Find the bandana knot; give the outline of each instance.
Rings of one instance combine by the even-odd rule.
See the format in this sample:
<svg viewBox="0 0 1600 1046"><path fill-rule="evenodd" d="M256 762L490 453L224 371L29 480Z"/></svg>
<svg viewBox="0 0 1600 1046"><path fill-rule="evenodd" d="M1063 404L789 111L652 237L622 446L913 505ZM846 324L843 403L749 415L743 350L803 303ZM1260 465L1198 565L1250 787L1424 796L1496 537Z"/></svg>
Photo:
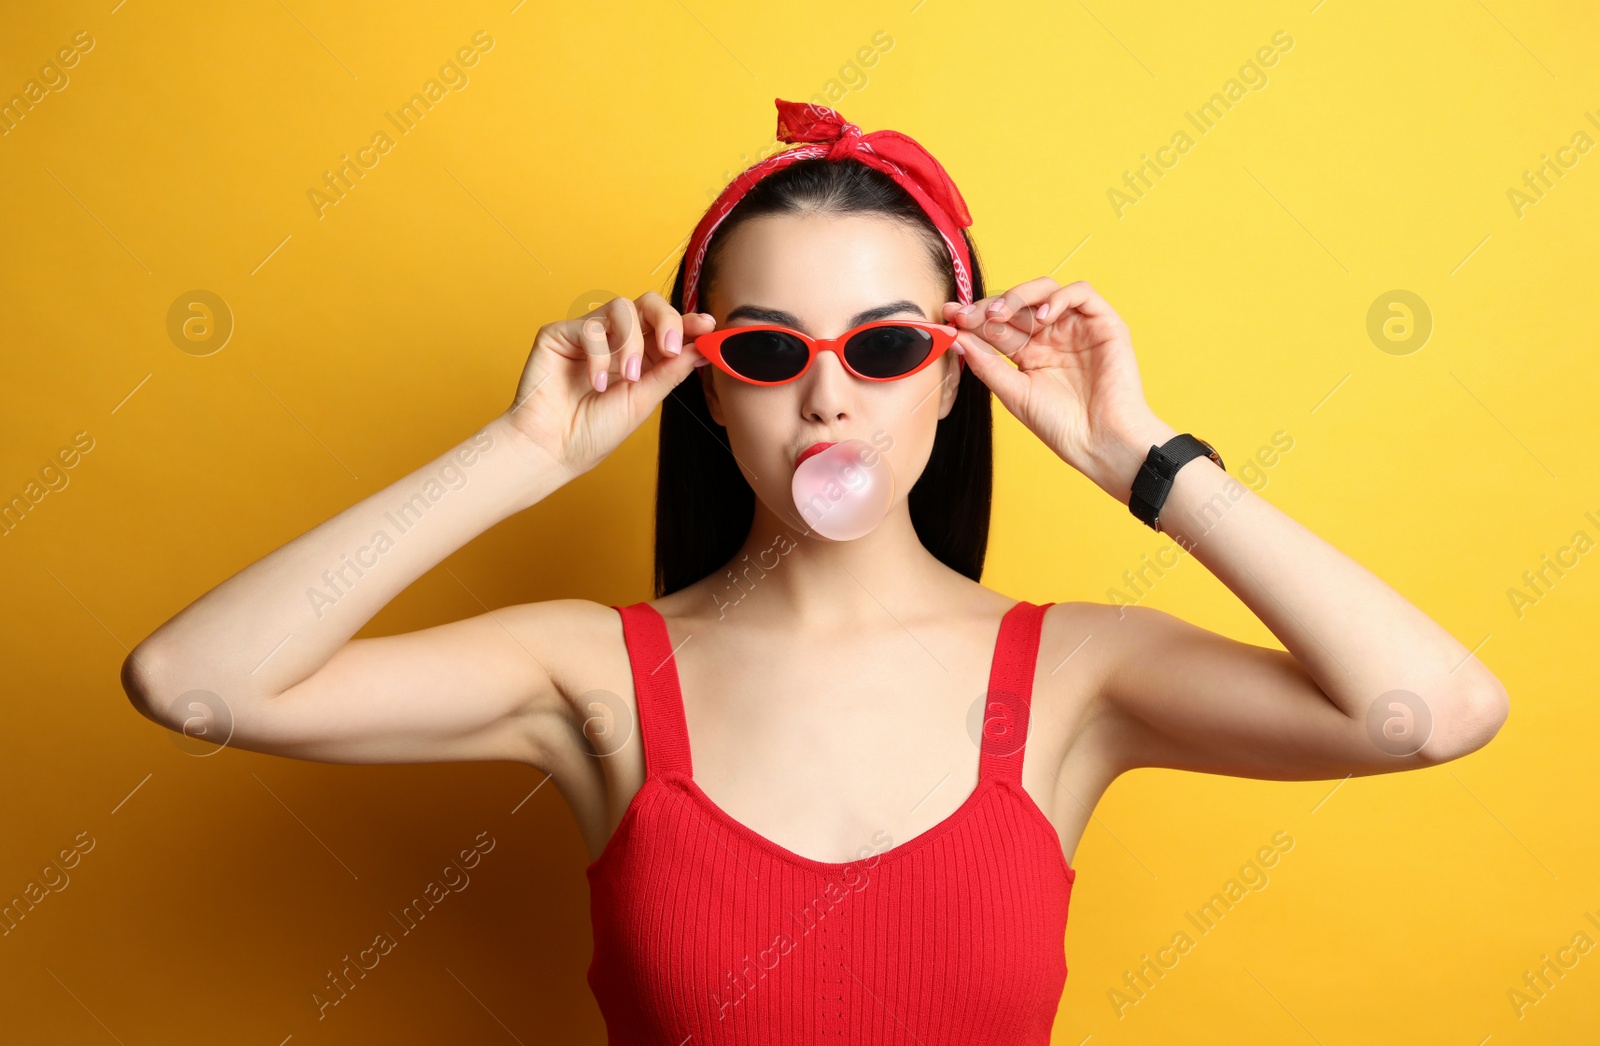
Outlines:
<svg viewBox="0 0 1600 1046"><path fill-rule="evenodd" d="M862 131L854 125L847 125L843 136L834 141L827 156L828 161L839 161L858 151Z"/></svg>
<svg viewBox="0 0 1600 1046"><path fill-rule="evenodd" d="M778 112L777 139L804 145L774 154L744 170L723 191L701 219L689 240L683 295L685 312L698 311L699 273L711 236L741 198L760 180L798 160L821 157L832 163L852 159L885 173L910 194L935 225L950 254L956 278L958 300L965 305L973 301L971 259L961 231L973 222L958 188L938 161L916 141L894 130L881 130L864 134L861 128L827 106L774 99Z"/></svg>

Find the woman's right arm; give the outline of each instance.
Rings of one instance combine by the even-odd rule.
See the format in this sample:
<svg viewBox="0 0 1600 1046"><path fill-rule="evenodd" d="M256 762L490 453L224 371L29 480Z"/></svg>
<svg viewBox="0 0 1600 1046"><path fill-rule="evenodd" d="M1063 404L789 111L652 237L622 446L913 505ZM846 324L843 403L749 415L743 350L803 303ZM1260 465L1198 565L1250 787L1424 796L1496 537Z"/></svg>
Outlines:
<svg viewBox="0 0 1600 1046"><path fill-rule="evenodd" d="M692 339L712 328L703 316L681 317L656 294L632 301L618 297L585 317L541 327L512 407L451 450L267 555L206 593L137 645L123 665L122 684L137 709L172 730L250 750L330 762L383 763L508 759L550 767L576 739L552 655L565 655L593 636L607 609L581 599L518 605L402 635L351 639L397 593L491 525L535 503L602 460L694 367ZM624 373L629 356L641 356L642 375L595 392L594 371Z"/></svg>

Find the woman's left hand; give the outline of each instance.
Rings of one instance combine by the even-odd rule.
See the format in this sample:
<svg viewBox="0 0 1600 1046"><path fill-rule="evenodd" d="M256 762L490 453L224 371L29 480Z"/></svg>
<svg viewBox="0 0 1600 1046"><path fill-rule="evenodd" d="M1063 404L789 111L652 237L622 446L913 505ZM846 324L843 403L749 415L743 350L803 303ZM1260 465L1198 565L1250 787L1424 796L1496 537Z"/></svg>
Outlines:
<svg viewBox="0 0 1600 1046"><path fill-rule="evenodd" d="M958 303L945 303L943 322L960 329L957 341L969 365L1000 401L1050 448L1114 497L1127 504L1130 485L1152 444L1160 444L1178 433L1155 416L1145 401L1128 328L1118 313L1085 281L1062 286L1047 275L1021 284L1001 294L976 301L963 313ZM1001 354L1016 364L1008 367Z"/></svg>

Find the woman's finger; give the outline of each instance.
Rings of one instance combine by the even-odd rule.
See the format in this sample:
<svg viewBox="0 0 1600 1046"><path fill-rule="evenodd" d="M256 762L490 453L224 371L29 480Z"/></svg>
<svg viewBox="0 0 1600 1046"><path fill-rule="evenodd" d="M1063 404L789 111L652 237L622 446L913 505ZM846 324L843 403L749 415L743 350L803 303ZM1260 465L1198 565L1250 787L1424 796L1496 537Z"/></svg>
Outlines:
<svg viewBox="0 0 1600 1046"><path fill-rule="evenodd" d="M681 317L682 329L687 340L683 349L679 353L659 355L657 359L628 390L627 401L636 425L643 422L661 401L695 369L704 358L693 347L693 339L711 331L715 325L714 319L707 314L691 313Z"/></svg>
<svg viewBox="0 0 1600 1046"><path fill-rule="evenodd" d="M685 355L693 357L690 370L700 366L702 362L708 362L694 348L695 339L711 332L715 327L716 320L710 314L704 313L673 314L678 316L676 334L672 337L677 346L675 351L661 353L660 358L663 363L669 363Z"/></svg>
<svg viewBox="0 0 1600 1046"><path fill-rule="evenodd" d="M603 392L606 388L610 349L608 339L608 326L606 317L600 310L577 319L577 341L582 349L589 382L596 391Z"/></svg>
<svg viewBox="0 0 1600 1046"><path fill-rule="evenodd" d="M583 318L580 326L581 340L586 356L591 383L597 391L604 392L610 383L611 366L613 359L620 359L628 353L638 354L642 345L639 319L632 301L621 295L611 299L589 316Z"/></svg>
<svg viewBox="0 0 1600 1046"><path fill-rule="evenodd" d="M642 331L642 357L626 357L622 362L622 374L627 380L638 381L645 366L652 366L663 357L678 354L681 350L683 334L682 317L663 296L651 290L635 300L635 305L641 319Z"/></svg>
<svg viewBox="0 0 1600 1046"><path fill-rule="evenodd" d="M1049 276L1042 276L1022 283L999 295L988 306L989 314L1006 315L1027 308L1034 307L1046 301L1052 293L1059 289L1060 284Z"/></svg>
<svg viewBox="0 0 1600 1046"><path fill-rule="evenodd" d="M998 296L979 300L964 312L955 312L949 317L948 322L960 330L976 334L998 351L1010 356L1027 344L1034 328L1013 323L1003 318L996 318L996 314L988 310L989 304L999 300Z"/></svg>
<svg viewBox="0 0 1600 1046"><path fill-rule="evenodd" d="M1060 286L1052 277L1042 276L1020 284L986 302L984 315L986 320L1007 321L1030 335L1043 323L1035 317L1036 307L1044 303Z"/></svg>
<svg viewBox="0 0 1600 1046"><path fill-rule="evenodd" d="M1046 322L1051 322L1068 311L1073 310L1086 317L1112 320L1122 322L1121 318L1104 298L1086 281L1076 281L1061 288L1050 295Z"/></svg>
<svg viewBox="0 0 1600 1046"><path fill-rule="evenodd" d="M984 324L988 306L996 298L982 298L964 306L954 303L947 303L945 307L945 322L962 330L975 330Z"/></svg>
<svg viewBox="0 0 1600 1046"><path fill-rule="evenodd" d="M957 336L957 343L963 348L965 361L975 374L1013 414L1019 414L1026 399L1026 391L1029 379L1015 366L1001 357L1003 353L981 336L969 331L964 331Z"/></svg>
<svg viewBox="0 0 1600 1046"><path fill-rule="evenodd" d="M958 303L947 303L944 307L945 322L964 330L983 332L985 338L1009 354L1019 348L1045 323L1035 317L1035 310L1031 305L1020 308L1006 307L1005 296L998 295L976 301L964 311ZM1001 325L1008 325L1017 333L1013 336L1002 331Z"/></svg>
<svg viewBox="0 0 1600 1046"><path fill-rule="evenodd" d="M1074 312L1080 315L1120 323L1121 318L1104 298L1086 281L1076 281L1063 287L1049 277L1040 277L999 294L980 300L963 314L957 303L946 303L944 320L963 329L984 332L987 340L1009 353L1017 340L1002 333L996 324L1003 321L1028 336Z"/></svg>

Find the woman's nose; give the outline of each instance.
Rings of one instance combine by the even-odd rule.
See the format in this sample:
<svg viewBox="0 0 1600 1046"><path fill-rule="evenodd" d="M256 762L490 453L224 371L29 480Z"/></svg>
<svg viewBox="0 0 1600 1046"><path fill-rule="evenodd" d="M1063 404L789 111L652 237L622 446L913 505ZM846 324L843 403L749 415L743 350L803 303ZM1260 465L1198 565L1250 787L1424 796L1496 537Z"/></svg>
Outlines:
<svg viewBox="0 0 1600 1046"><path fill-rule="evenodd" d="M847 371L838 355L830 350L818 353L809 370L799 381L802 387L801 410L806 418L826 422L832 422L847 415L849 398L853 393L854 377Z"/></svg>

